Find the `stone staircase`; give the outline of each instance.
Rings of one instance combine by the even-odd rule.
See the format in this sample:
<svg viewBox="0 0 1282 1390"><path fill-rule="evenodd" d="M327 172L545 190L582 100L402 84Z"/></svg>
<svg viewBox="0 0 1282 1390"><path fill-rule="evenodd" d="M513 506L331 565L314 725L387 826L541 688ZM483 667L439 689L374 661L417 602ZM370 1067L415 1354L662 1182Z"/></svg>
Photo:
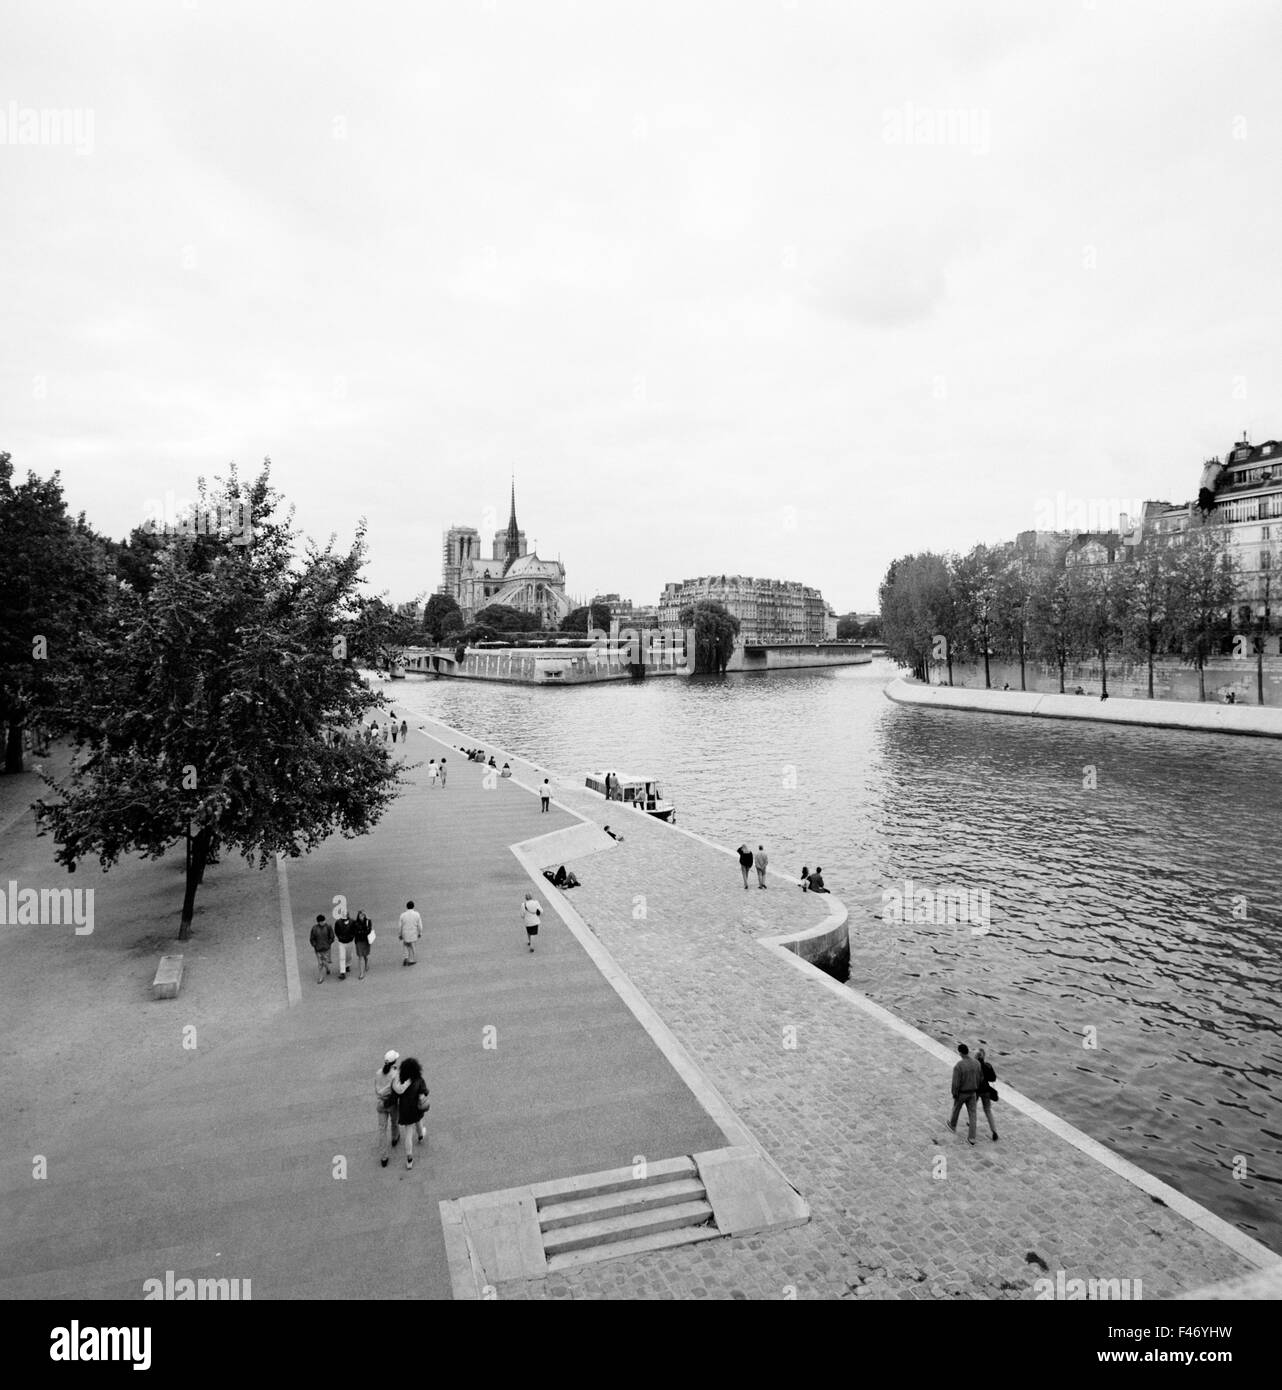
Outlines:
<svg viewBox="0 0 1282 1390"><path fill-rule="evenodd" d="M633 1168L622 1168L541 1187L536 1196L538 1222L549 1274L601 1260L671 1248L719 1237L713 1210L694 1159L683 1157L647 1164L639 1177Z"/></svg>

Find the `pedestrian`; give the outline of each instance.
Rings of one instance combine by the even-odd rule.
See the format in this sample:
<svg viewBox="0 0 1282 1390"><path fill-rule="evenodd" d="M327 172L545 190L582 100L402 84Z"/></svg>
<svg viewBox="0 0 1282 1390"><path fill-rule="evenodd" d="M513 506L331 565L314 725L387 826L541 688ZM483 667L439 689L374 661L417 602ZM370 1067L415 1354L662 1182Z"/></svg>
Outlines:
<svg viewBox="0 0 1282 1390"><path fill-rule="evenodd" d="M357 958L358 980L363 980L367 972L370 952L370 944L376 939L373 924L364 911L360 910L352 923L355 951Z"/></svg>
<svg viewBox="0 0 1282 1390"><path fill-rule="evenodd" d="M750 847L745 843L738 847L737 851L745 890L749 889L749 872L753 864L753 853Z"/></svg>
<svg viewBox="0 0 1282 1390"><path fill-rule="evenodd" d="M428 772L428 776L429 786L433 788L436 786L437 778L437 766L436 761L433 757L429 763Z"/></svg>
<svg viewBox="0 0 1282 1390"><path fill-rule="evenodd" d="M391 724L391 739L394 746L397 743L399 730L394 718Z"/></svg>
<svg viewBox="0 0 1282 1390"><path fill-rule="evenodd" d="M951 1117L948 1123L949 1130L956 1132L959 1115L964 1104L968 1112L968 1144L975 1144L977 1116L977 1097L984 1080L983 1072L978 1062L970 1057L967 1044L961 1043L956 1047L961 1058L953 1070L951 1088L954 1104Z"/></svg>
<svg viewBox="0 0 1282 1390"><path fill-rule="evenodd" d="M981 1068L983 1080L979 1096L986 1120L990 1128L992 1141L997 1142L999 1137L993 1119L991 1105L1000 1099L995 1087L991 1083L997 1079L994 1067L986 1059L985 1048L978 1048L976 1058Z"/></svg>
<svg viewBox="0 0 1282 1390"><path fill-rule="evenodd" d="M407 902L406 909L399 917L398 935L403 944L404 950L403 967L416 963L415 944L422 936L423 926L421 915L415 910L413 900Z"/></svg>
<svg viewBox="0 0 1282 1390"><path fill-rule="evenodd" d="M402 719L400 729L401 739L403 743L407 741L408 728L406 719Z"/></svg>
<svg viewBox="0 0 1282 1390"><path fill-rule="evenodd" d="M439 777L441 789L444 789L446 782L446 760L443 756L439 766Z"/></svg>
<svg viewBox="0 0 1282 1390"><path fill-rule="evenodd" d="M765 880L766 871L768 864L768 857L764 850L764 846L759 845L753 860L756 870L759 888L764 890L767 886Z"/></svg>
<svg viewBox="0 0 1282 1390"><path fill-rule="evenodd" d="M530 891L526 891L522 906L523 921L526 932L529 951L533 952L535 948L535 939L538 934L541 915L541 906L539 902Z"/></svg>
<svg viewBox="0 0 1282 1390"><path fill-rule="evenodd" d="M333 934L338 946L339 980L344 980L348 972L348 952L354 941L355 936L352 924L344 911L342 916L336 917L333 927Z"/></svg>
<svg viewBox="0 0 1282 1390"><path fill-rule="evenodd" d="M310 941L317 957L317 983L323 983L325 976L331 973L331 948L334 938L334 933L324 914L318 914L310 932Z"/></svg>
<svg viewBox="0 0 1282 1390"><path fill-rule="evenodd" d="M393 1091L397 1099L399 1125L405 1136L406 1168L413 1169L413 1143L416 1133L422 1143L426 1146L425 1116L430 1106L427 1099L429 1092L421 1073L421 1067L417 1059L411 1057L401 1061L398 1080L393 1083Z"/></svg>
<svg viewBox="0 0 1282 1390"><path fill-rule="evenodd" d="M809 877L809 891L823 894L830 893L824 884L822 876L822 870L821 866L817 866L813 873Z"/></svg>
<svg viewBox="0 0 1282 1390"><path fill-rule="evenodd" d="M399 1109L393 1083L399 1078L394 1070L399 1059L399 1052L390 1049L385 1055L382 1066L376 1071L375 1084L379 1130L380 1164L384 1167L388 1165L390 1148L396 1147L400 1138ZM388 1139L390 1129L390 1146Z"/></svg>
<svg viewBox="0 0 1282 1390"><path fill-rule="evenodd" d="M545 777L540 789L541 807L541 813L545 813L549 811L550 801L550 783L549 778Z"/></svg>
<svg viewBox="0 0 1282 1390"><path fill-rule="evenodd" d="M390 723L382 725L382 737L385 744L389 741L389 736L391 727Z"/></svg>

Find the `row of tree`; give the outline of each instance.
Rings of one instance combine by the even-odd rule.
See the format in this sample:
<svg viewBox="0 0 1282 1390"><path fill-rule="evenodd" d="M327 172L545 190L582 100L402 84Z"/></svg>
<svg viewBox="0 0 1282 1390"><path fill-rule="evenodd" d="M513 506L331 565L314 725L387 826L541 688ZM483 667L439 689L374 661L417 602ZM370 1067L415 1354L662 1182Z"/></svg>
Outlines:
<svg viewBox="0 0 1282 1390"><path fill-rule="evenodd" d="M1197 666L1201 698L1205 698L1204 665L1209 656L1250 646L1257 656L1261 702L1263 694L1262 656L1269 623L1252 617L1223 526L1205 525L1168 539L1151 537L1130 557L1105 564L1072 563L1068 545L1034 554L980 545L961 557L927 552L893 560L880 587L882 635L891 656L927 680L933 663L939 663L952 684L954 663L983 664L986 685L990 684L990 659L1019 663L1022 689L1029 660L1056 666L1062 692L1067 664L1084 659L1099 660L1107 693L1107 661L1124 657L1147 665L1149 698L1153 698L1155 662L1175 656Z"/></svg>

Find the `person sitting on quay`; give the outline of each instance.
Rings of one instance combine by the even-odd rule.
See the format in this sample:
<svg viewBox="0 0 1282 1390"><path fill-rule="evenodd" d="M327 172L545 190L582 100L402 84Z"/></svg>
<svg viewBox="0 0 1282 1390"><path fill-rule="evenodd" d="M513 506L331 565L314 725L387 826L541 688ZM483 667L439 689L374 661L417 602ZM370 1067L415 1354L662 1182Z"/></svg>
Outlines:
<svg viewBox="0 0 1282 1390"><path fill-rule="evenodd" d="M604 832L617 842L623 842L624 837L612 831L609 825L604 825Z"/></svg>
<svg viewBox="0 0 1282 1390"><path fill-rule="evenodd" d="M508 763L505 762L499 776L503 778L511 778L513 774ZM493 764L491 761L491 767Z"/></svg>
<svg viewBox="0 0 1282 1390"><path fill-rule="evenodd" d="M491 754L486 765L492 768L497 768L497 765L493 756Z"/></svg>
<svg viewBox="0 0 1282 1390"><path fill-rule="evenodd" d="M823 882L821 866L817 866L813 873L810 876L808 881L809 891L816 893L830 893Z"/></svg>
<svg viewBox="0 0 1282 1390"><path fill-rule="evenodd" d="M810 886L810 872L807 866L802 867L799 886L803 892L808 891Z"/></svg>

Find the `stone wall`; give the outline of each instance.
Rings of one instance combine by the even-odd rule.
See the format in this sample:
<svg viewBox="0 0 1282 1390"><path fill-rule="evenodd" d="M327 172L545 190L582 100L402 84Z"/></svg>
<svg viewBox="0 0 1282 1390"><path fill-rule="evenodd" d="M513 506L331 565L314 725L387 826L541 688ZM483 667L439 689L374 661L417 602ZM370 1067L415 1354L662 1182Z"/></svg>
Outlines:
<svg viewBox="0 0 1282 1390"><path fill-rule="evenodd" d="M1233 690L1236 704L1258 704L1256 660L1252 657L1241 660L1220 657L1208 662L1205 673L1206 700L1210 702L1223 702L1228 691ZM1198 671L1191 665L1167 661L1154 665L1154 698L1158 700L1197 701L1199 697ZM1108 688L1110 697L1148 699L1147 665L1120 660L1108 662ZM1065 667L1065 691L1071 693L1081 684L1088 694L1098 696L1101 688L1101 671L1099 661L1070 663ZM1026 662L1026 687L1029 692L1059 693L1059 668L1052 663ZM1264 657L1264 705L1282 707L1282 657ZM1014 692L1021 689L1018 662L990 661L991 688L1000 691L1006 682ZM984 665L953 663L953 683L968 688L984 688ZM931 684L947 684L947 669L936 662L931 667Z"/></svg>

